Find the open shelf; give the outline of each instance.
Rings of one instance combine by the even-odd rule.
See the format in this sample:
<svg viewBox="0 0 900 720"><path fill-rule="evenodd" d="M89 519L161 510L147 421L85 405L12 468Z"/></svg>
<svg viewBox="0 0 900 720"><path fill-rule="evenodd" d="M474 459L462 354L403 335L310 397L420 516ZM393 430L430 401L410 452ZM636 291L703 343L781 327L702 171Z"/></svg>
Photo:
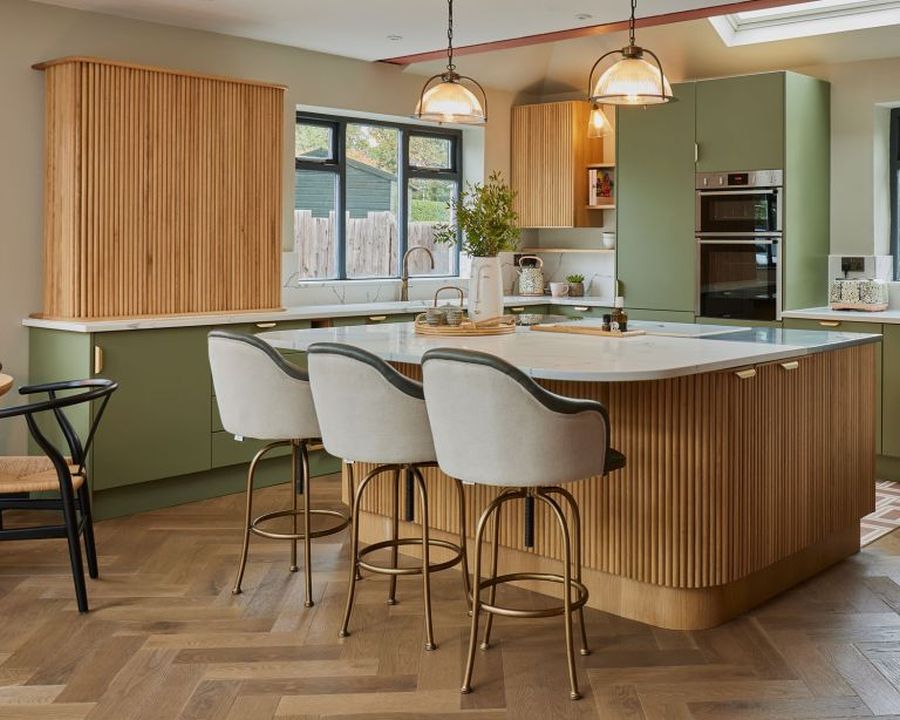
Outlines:
<svg viewBox="0 0 900 720"><path fill-rule="evenodd" d="M524 254L555 253L614 253L616 248L554 248L533 247L529 248L524 248L517 250L515 254L519 255Z"/></svg>
<svg viewBox="0 0 900 720"><path fill-rule="evenodd" d="M602 169L614 169L617 165L614 163L591 163L586 165L587 168Z"/></svg>
<svg viewBox="0 0 900 720"><path fill-rule="evenodd" d="M589 204L586 206L588 210L613 210L616 208L615 204L595 205L591 205Z"/></svg>

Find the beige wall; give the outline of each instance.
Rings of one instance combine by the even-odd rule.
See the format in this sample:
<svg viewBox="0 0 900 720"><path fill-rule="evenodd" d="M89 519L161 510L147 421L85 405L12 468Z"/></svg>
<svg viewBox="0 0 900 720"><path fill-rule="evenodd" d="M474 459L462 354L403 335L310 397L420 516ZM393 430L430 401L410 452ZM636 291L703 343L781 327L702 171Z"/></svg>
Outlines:
<svg viewBox="0 0 900 720"><path fill-rule="evenodd" d="M41 309L41 241L43 89L42 74L31 69L32 63L67 55L91 55L202 72L239 76L288 85L286 96L285 135L292 138L292 107L299 103L394 115L410 114L423 79L392 67L225 36L80 12L18 0L0 0L0 83L5 99L0 105L0 301L0 363L21 381L27 373L27 334L20 326L21 318ZM489 92L491 120L485 134L485 169L509 170L508 126L511 94L503 92ZM293 155L289 142L285 149L285 237L290 237L293 182ZM0 454L24 450L24 432L21 426L11 429L9 423L0 423Z"/></svg>
<svg viewBox="0 0 900 720"><path fill-rule="evenodd" d="M803 67L798 71L831 81L832 140L831 171L831 247L834 254L887 254L889 250L890 215L889 202L889 107L900 105L900 58Z"/></svg>

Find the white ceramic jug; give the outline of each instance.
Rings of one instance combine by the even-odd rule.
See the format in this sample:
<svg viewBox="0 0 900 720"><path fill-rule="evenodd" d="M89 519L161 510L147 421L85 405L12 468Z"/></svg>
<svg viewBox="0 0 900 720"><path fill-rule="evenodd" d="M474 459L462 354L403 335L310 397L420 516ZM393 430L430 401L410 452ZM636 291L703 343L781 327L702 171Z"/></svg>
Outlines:
<svg viewBox="0 0 900 720"><path fill-rule="evenodd" d="M468 313L470 318L476 321L503 315L504 309L501 267L499 257L473 257L469 282L468 305Z"/></svg>

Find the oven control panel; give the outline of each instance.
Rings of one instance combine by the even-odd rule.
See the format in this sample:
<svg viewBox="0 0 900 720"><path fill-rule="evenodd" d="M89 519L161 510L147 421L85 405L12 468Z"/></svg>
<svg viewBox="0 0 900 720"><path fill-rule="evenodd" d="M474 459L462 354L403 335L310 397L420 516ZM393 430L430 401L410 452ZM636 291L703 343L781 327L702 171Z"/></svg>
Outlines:
<svg viewBox="0 0 900 720"><path fill-rule="evenodd" d="M732 172L718 172L696 173L696 190L711 190L732 188L737 189L745 187L779 187L783 185L783 171L779 169L771 170L742 171Z"/></svg>

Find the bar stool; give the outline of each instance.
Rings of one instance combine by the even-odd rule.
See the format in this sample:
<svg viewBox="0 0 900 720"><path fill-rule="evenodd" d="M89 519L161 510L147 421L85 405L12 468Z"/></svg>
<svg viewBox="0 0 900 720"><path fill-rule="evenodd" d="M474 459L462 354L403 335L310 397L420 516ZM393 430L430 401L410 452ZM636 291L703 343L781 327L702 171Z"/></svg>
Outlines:
<svg viewBox="0 0 900 720"><path fill-rule="evenodd" d="M576 500L561 484L606 473L624 466L624 456L609 447L609 421L605 407L598 402L565 398L549 392L517 368L490 354L466 350L437 349L426 352L422 363L426 404L439 464L444 473L468 483L503 488L480 516L476 530L470 638L462 692L470 693L480 612L487 613L482 649L488 649L493 615L530 618L564 615L571 700L580 699L575 665L572 614L578 612L581 635L581 655L589 654L583 612L589 591L581 581L581 522ZM520 499L546 505L563 535L564 565L563 574L521 572L497 575L500 510L505 503ZM522 580L558 583L563 587L563 605L535 610L524 610L496 604L496 587L502 584ZM493 515L493 536L491 578L481 579L481 544L488 524ZM571 533L562 504L567 506L572 519ZM481 601L482 590L488 590L488 602Z"/></svg>
<svg viewBox="0 0 900 720"><path fill-rule="evenodd" d="M289 540L291 544L290 572L297 572L297 540L303 540L306 575L305 607L313 607L310 539L338 533L349 525L350 515L333 510L311 508L310 497L309 448L320 436L307 372L287 362L278 352L253 335L214 329L208 336L209 359L219 411L224 429L239 439L249 438L271 441L257 452L250 464L247 477L245 521L242 550L233 592L239 595L246 564L251 534L272 539ZM277 447L290 446L292 508L265 513L253 519L252 510L255 472L262 458ZM264 527L266 522L281 517L291 517L291 533L275 532ZM311 528L311 516L337 517L339 521L336 525L315 531ZM304 520L304 532L298 532L298 516L302 512ZM298 511L297 494L304 495L304 508Z"/></svg>
<svg viewBox="0 0 900 720"><path fill-rule="evenodd" d="M377 464L359 483L353 499L350 579L344 617L339 636L348 637L356 584L360 569L390 576L389 604L396 602L396 584L398 576L422 574L423 579L426 649L435 650L431 608L430 573L462 565L464 590L469 593L465 536L465 506L461 483L456 481L460 520L458 544L430 537L427 485L420 468L437 466L421 384L406 377L380 358L357 347L335 343L317 343L309 346L308 353L312 392L321 427L323 443L328 452L347 461ZM384 472L392 475L392 535L390 539L374 543L363 549L359 547L359 515L362 497L373 480ZM418 491L422 538L399 538L399 481L402 470L411 473ZM422 561L419 567L400 566L397 558L401 546L422 546ZM378 564L366 558L374 551L390 549L390 566ZM452 557L440 562L431 562L430 553L433 546L451 550Z"/></svg>

